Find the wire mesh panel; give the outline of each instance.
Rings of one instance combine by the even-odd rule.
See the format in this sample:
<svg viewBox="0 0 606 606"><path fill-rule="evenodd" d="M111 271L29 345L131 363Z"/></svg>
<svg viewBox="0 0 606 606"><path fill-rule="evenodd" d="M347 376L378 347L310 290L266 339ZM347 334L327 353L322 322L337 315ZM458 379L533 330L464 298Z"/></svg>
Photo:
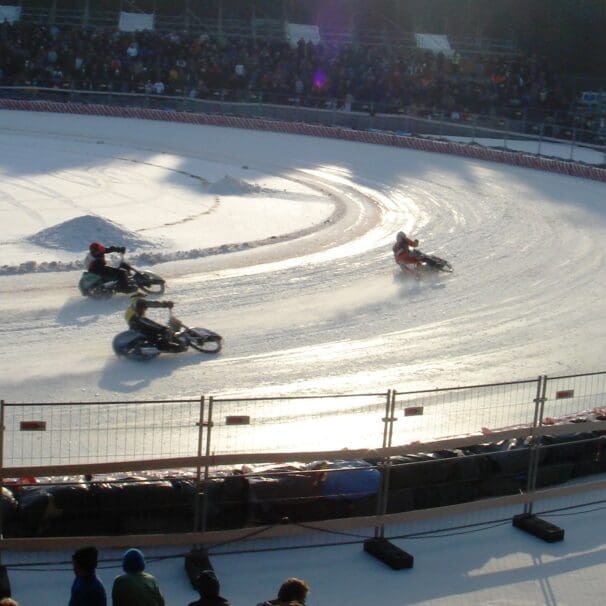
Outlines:
<svg viewBox="0 0 606 606"><path fill-rule="evenodd" d="M200 400L182 400L180 401L42 404L4 404L3 466L15 466L53 464L70 464L190 456L197 455L200 411Z"/></svg>
<svg viewBox="0 0 606 606"><path fill-rule="evenodd" d="M215 399L213 403L211 450L213 454L226 454L240 452L275 452L331 450L380 447L382 443L387 394L355 394L357 395L251 399Z"/></svg>
<svg viewBox="0 0 606 606"><path fill-rule="evenodd" d="M606 415L606 372L569 376L551 377L546 377L546 388L545 392L546 400L544 406L542 424L550 424L571 416L596 415Z"/></svg>
<svg viewBox="0 0 606 606"><path fill-rule="evenodd" d="M537 393L537 380L517 382L411 392L396 392L395 418L392 445L406 444L415 441L425 442L480 433L489 436L490 432L520 425L532 425L535 411L535 400Z"/></svg>

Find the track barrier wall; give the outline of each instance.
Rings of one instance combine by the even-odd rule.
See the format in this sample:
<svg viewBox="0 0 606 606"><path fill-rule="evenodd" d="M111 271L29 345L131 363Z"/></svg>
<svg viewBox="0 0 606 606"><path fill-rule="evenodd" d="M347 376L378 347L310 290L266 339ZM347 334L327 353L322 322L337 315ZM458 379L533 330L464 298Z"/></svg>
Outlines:
<svg viewBox="0 0 606 606"><path fill-rule="evenodd" d="M187 541L220 542L271 531L276 536L319 523L327 528L370 526L381 528L385 523L440 515L447 511L472 511L479 504L516 504L531 513L534 501L570 480L606 472L606 372L556 377L539 376L536 380L410 392L395 390L372 393L261 398L203 396L172 401L75 402L31 404L1 401L2 430L0 442L2 489L0 550L61 544L61 540L94 537L109 546L135 540L152 543ZM575 486L578 493L593 491L595 481Z"/></svg>
<svg viewBox="0 0 606 606"><path fill-rule="evenodd" d="M481 160L518 166L606 182L606 168L575 162L575 142L544 138L544 141L554 141L570 146L570 161L541 155L541 146L539 142L536 154L507 150L507 140L520 139L537 142L537 137L497 130L467 127L410 117L406 118L405 126L420 134L388 132L389 128L402 127L402 117L397 117L400 122L391 122L395 117L384 116L383 123L374 118L370 123L366 114L337 113L327 110L306 110L297 122L293 108L278 106L259 106L251 103L250 117L246 115L247 104L232 103L227 109L222 102L204 102L188 99L119 94L90 93L75 91L53 91L44 93L58 100L31 100L32 91L22 92L26 99L12 98L20 93L12 89L4 89L11 98L0 98L0 109L127 118L235 128L336 139L347 141L375 144L436 153L443 153ZM475 143L475 137L502 137L504 149L484 147ZM436 135L470 137L471 143L459 143L420 136L423 131ZM277 108L270 117L259 117L259 107ZM604 157L606 166L606 148L600 147ZM143 101L150 107L139 107Z"/></svg>

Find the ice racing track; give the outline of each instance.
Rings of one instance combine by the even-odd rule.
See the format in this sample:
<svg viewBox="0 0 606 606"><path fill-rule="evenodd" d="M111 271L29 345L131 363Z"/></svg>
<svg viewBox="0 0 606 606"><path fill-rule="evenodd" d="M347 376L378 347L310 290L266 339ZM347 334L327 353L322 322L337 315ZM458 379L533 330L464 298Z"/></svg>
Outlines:
<svg viewBox="0 0 606 606"><path fill-rule="evenodd" d="M0 326L1 398L18 402L173 398L203 394L267 394L326 393L416 389L531 378L543 373L562 374L606 369L606 301L605 292L606 185L595 181L440 154L292 135L103 118L43 121L39 115L13 131L4 120L2 154L28 129L64 147L66 141L103 141L152 154L166 152L180 156L190 165L197 159L223 163L226 173L275 175L310 188L335 203L332 218L301 234L247 250L162 263L152 268L168 280L168 295L178 303L178 316L221 333L225 339L222 353L213 359L187 354L140 364L115 359L110 349L111 337L123 327L124 297L97 303L80 298L76 288L79 271L0 275ZM394 234L402 228L420 238L422 248L451 260L453 275L416 281L406 278L392 265L391 246ZM27 189L31 178L26 168L10 173L12 200ZM9 222L34 209L2 204L4 220ZM100 170L94 177L102 190L110 178ZM74 201L84 213L87 201ZM5 181L0 193L10 193Z"/></svg>

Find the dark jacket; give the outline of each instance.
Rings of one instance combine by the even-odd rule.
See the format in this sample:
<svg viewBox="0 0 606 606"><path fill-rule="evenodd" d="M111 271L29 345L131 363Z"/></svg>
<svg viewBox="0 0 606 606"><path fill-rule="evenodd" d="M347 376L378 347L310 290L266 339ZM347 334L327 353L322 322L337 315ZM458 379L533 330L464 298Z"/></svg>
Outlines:
<svg viewBox="0 0 606 606"><path fill-rule="evenodd" d="M202 597L198 600L189 604L188 606L230 606L230 604L225 598L218 596L214 597Z"/></svg>
<svg viewBox="0 0 606 606"><path fill-rule="evenodd" d="M96 256L91 254L89 257L88 271L97 274L102 275L104 271L107 267L106 263L105 254L115 252L122 252L125 250L121 247L110 246L105 248L105 253L96 255Z"/></svg>
<svg viewBox="0 0 606 606"><path fill-rule="evenodd" d="M107 606L107 601L105 589L102 583L94 573L88 576L76 576L72 585L69 606Z"/></svg>

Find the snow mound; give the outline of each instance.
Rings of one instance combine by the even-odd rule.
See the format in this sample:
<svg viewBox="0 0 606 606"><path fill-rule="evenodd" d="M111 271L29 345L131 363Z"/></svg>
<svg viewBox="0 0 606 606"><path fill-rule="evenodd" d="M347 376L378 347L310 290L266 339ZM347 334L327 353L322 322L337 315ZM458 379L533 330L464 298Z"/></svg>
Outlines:
<svg viewBox="0 0 606 606"><path fill-rule="evenodd" d="M260 193L263 189L259 186L231 176L227 175L225 177L211 184L208 188L208 192L219 195L238 195Z"/></svg>
<svg viewBox="0 0 606 606"><path fill-rule="evenodd" d="M79 252L87 249L91 241L99 241L107 245L122 245L130 250L153 245L151 243L141 238L134 233L124 229L116 223L94 215L84 215L64 222L40 231L25 239L31 243L48 248L62 249L73 252Z"/></svg>

